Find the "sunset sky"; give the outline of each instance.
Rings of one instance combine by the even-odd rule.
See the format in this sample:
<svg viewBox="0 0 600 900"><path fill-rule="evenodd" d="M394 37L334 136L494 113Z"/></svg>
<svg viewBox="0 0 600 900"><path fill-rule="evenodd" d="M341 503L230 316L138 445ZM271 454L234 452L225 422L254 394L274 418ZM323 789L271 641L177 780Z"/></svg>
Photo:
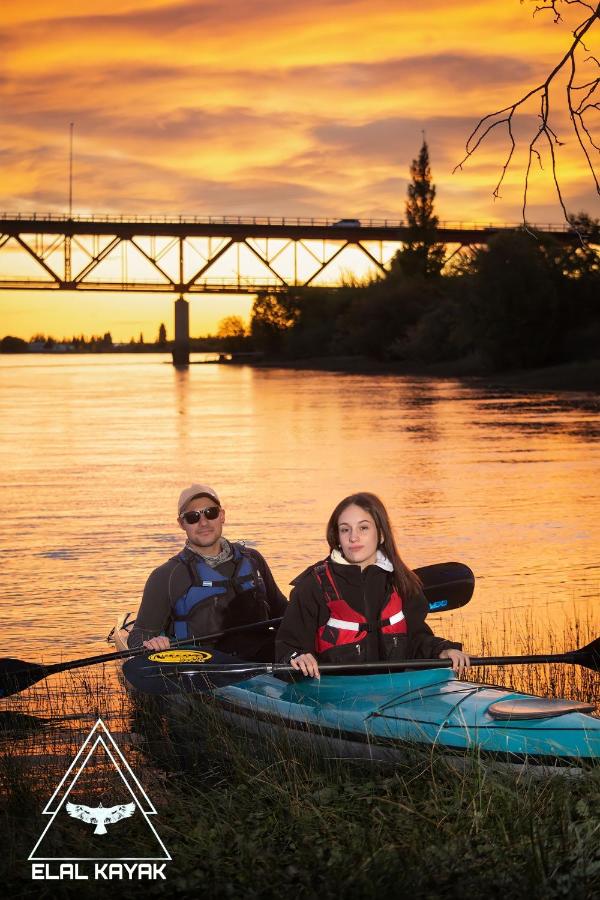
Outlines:
<svg viewBox="0 0 600 900"><path fill-rule="evenodd" d="M0 38L1 194L0 213L67 212L69 123L74 122L74 213L313 216L402 218L410 161L417 153L425 130L437 192L436 210L441 220L508 223L520 220L523 188L523 152L519 149L499 201L491 197L507 147L505 134L490 139L461 172L451 173L464 154L464 142L479 117L511 103L542 79L570 44L569 22L556 25L548 12L532 17L534 4L515 0L410 0L276 0L182 0L107 0L99 7L82 0L31 0L26 4L8 4L3 10ZM62 334L111 332L120 341L140 332L154 340L161 320L172 334L172 297L66 295L2 292L2 333L28 338L35 332ZM600 215L600 202L556 90L554 126L565 145L558 148L562 185L568 210ZM210 332L225 314L248 314L249 298L194 297L191 304L191 333ZM532 178L528 219L533 222L560 222L562 216L546 163ZM537 107L529 105L520 117L515 133L522 138L535 128ZM587 49L600 57L598 34L590 32Z"/></svg>

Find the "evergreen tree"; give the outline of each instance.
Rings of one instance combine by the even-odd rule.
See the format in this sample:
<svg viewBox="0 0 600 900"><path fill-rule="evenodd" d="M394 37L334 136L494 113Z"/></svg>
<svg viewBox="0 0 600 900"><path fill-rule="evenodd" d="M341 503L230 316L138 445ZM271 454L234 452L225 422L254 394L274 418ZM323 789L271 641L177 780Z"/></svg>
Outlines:
<svg viewBox="0 0 600 900"><path fill-rule="evenodd" d="M444 261L444 246L436 243L438 219L434 213L435 185L432 185L428 146L424 138L418 158L413 160L410 169L411 181L407 188L406 214L409 231L408 240L392 261L391 273L408 276L434 277L439 275Z"/></svg>
<svg viewBox="0 0 600 900"><path fill-rule="evenodd" d="M166 328L164 324L165 323L161 323L159 329L157 343L160 345L164 345L167 339Z"/></svg>

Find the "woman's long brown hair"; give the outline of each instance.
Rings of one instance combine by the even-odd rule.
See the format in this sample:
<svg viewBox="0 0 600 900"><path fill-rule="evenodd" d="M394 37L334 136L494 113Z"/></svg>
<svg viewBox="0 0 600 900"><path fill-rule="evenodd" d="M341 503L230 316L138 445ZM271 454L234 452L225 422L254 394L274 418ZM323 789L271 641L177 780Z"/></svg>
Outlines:
<svg viewBox="0 0 600 900"><path fill-rule="evenodd" d="M407 567L400 556L394 537L388 514L382 501L374 494L367 492L359 492L345 498L337 504L331 515L327 524L326 537L331 551L335 548L340 549L338 521L345 509L351 505L356 505L370 514L374 521L378 531L379 547L392 564L395 585L403 598L415 596L422 591L422 584L417 575Z"/></svg>

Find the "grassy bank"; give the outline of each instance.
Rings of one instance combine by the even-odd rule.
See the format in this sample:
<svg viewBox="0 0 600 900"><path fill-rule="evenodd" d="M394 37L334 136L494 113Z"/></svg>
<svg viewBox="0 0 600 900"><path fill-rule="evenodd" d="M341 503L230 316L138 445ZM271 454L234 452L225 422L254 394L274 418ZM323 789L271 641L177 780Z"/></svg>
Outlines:
<svg viewBox="0 0 600 900"><path fill-rule="evenodd" d="M465 894L471 897L591 900L600 895L600 764L584 775L539 777L489 768L473 757L466 769L437 754L408 754L398 765L321 758L302 747L295 738L275 742L267 733L258 742L224 725L216 709L186 707L168 713L153 700L134 705L120 689L111 670L93 669L53 678L5 701L0 720L0 824L4 841L0 875L11 898L136 897L282 898L382 900L397 898L444 900ZM42 811L97 717L102 716L158 812L153 823L173 859L166 867L167 882L32 882L27 858L47 821ZM544 695L600 702L600 678L576 665L477 669L474 679L506 683ZM536 623L523 623L523 637L508 620L484 620L470 637L485 653L538 652ZM595 622L574 615L563 635L544 636L544 648L557 653L583 645L595 636ZM65 817L62 840L73 839L77 855L85 855L91 831ZM108 769L96 767L88 792L116 798ZM131 819L107 835L114 842L136 838Z"/></svg>
<svg viewBox="0 0 600 900"><path fill-rule="evenodd" d="M458 775L435 761L392 773L332 766L327 774L303 764L292 765L288 760L266 770L247 759L226 788L201 794L213 826L207 830L199 826L182 848L180 884L193 891L208 883L217 896L278 897L290 892L298 896L326 898L453 897L457 892L498 897L592 897L600 882L597 878L600 861L597 852L598 820L591 818L600 798L598 778L575 786L519 785L496 776ZM193 793L188 802L188 812L193 809Z"/></svg>
<svg viewBox="0 0 600 900"><path fill-rule="evenodd" d="M465 894L476 897L592 900L600 890L600 769L579 778L530 779L487 771L476 763L472 772L457 772L440 758L409 759L393 769L331 760L324 762L300 754L292 747L272 747L260 754L239 735L213 722L196 754L188 750L184 761L181 742L193 724L189 721L168 724L154 711L148 720L144 743L154 775L139 773L157 808L156 827L174 859L167 867L166 883L31 883L26 858L37 835L43 790L15 791L3 801L1 819L7 847L2 878L10 897L147 896L234 898L342 898L450 898Z"/></svg>

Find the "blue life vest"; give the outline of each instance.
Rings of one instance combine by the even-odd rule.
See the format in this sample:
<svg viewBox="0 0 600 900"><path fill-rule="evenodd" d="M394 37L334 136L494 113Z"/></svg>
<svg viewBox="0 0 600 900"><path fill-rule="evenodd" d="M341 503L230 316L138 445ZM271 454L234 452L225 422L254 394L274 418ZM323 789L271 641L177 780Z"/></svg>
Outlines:
<svg viewBox="0 0 600 900"><path fill-rule="evenodd" d="M195 635L215 633L219 630L268 618L268 613L264 581L254 562L238 543L232 543L234 570L232 577L228 577L206 563L202 558L185 550L178 556L188 567L193 585L174 603L172 615L174 635L178 640L195 636L189 624L190 617L195 616Z"/></svg>

